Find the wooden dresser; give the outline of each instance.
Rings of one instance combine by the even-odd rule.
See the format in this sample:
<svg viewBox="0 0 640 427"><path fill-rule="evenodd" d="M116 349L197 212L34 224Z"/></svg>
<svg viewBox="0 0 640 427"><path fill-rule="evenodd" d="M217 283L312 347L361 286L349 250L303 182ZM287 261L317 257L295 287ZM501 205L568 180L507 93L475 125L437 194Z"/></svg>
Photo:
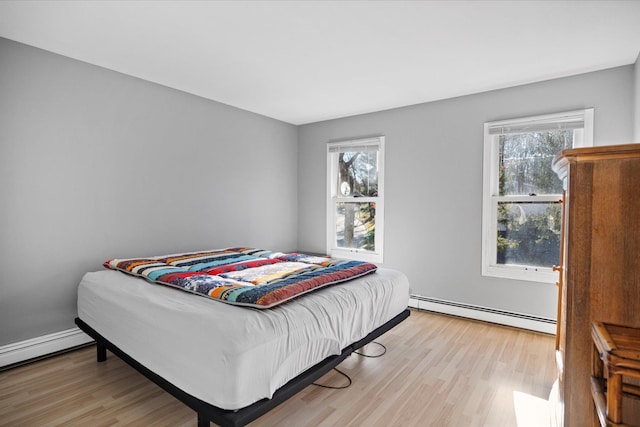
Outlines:
<svg viewBox="0 0 640 427"><path fill-rule="evenodd" d="M584 427L599 426L592 399L590 381L593 345L591 338L591 323L595 321L640 327L640 144L592 147L566 150L554 160L553 169L565 183L562 262L560 267L557 357L559 375L558 388L560 413L556 420L565 427ZM625 422L640 426L640 401L633 401L627 405L625 400Z"/></svg>

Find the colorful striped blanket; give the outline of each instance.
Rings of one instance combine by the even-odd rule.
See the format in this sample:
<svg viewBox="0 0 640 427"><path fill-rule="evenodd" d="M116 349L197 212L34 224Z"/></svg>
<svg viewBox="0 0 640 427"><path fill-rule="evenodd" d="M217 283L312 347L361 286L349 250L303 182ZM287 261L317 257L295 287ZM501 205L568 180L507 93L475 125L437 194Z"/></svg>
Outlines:
<svg viewBox="0 0 640 427"><path fill-rule="evenodd" d="M141 258L107 260L104 267L145 279L151 282L169 286L231 304L262 309L273 307L314 290L353 279L376 271L377 267L370 263L293 253L281 253L252 248L227 248L229 249Z"/></svg>

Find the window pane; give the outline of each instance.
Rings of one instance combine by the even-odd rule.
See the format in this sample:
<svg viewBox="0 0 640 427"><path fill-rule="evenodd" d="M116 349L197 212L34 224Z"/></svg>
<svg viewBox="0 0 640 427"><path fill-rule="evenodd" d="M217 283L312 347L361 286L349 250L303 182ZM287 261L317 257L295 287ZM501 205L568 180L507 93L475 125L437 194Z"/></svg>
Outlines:
<svg viewBox="0 0 640 427"><path fill-rule="evenodd" d="M562 182L551 169L551 163L556 154L567 148L571 148L573 143L573 131L569 130L537 132L514 134L504 134L499 136L499 195L562 194Z"/></svg>
<svg viewBox="0 0 640 427"><path fill-rule="evenodd" d="M551 267L559 263L561 216L561 206L559 202L546 202L542 203L528 202L498 202L497 264L510 264L525 265L537 267Z"/></svg>
<svg viewBox="0 0 640 427"><path fill-rule="evenodd" d="M336 234L337 246L340 248L361 249L375 251L375 203L337 203L336 208Z"/></svg>
<svg viewBox="0 0 640 427"><path fill-rule="evenodd" d="M339 197L369 197L378 195L378 151L340 151L338 154L338 186L337 193Z"/></svg>

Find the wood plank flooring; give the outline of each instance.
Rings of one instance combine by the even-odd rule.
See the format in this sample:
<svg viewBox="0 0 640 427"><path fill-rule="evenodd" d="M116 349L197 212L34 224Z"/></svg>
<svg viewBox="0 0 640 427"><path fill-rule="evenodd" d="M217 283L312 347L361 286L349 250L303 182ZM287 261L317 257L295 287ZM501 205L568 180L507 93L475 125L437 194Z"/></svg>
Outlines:
<svg viewBox="0 0 640 427"><path fill-rule="evenodd" d="M554 337L547 335L421 311L412 310L411 317L376 341L387 346L387 353L378 359L354 355L349 357L338 367L354 380L348 389L336 390L310 386L266 415L250 424L251 427L380 426L523 427L547 425L547 399L555 376ZM196 414L110 353L105 363L97 363L93 346L0 373L0 426L196 426ZM346 379L331 371L317 383L339 386L346 383ZM367 354L378 354L382 349L374 343L362 349Z"/></svg>

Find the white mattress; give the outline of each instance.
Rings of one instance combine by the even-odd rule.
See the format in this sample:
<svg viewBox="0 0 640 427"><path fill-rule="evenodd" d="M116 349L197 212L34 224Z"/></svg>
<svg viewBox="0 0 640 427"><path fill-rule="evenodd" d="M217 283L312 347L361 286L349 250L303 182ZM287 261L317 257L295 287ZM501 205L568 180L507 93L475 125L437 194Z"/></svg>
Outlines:
<svg viewBox="0 0 640 427"><path fill-rule="evenodd" d="M184 391L219 408L233 410L247 406L263 398L270 398L275 391L293 378L330 355L337 355L347 346L363 337L407 308L409 295L409 283L405 275L395 270L379 268L377 272L345 283L322 289L275 308L260 310L230 305L109 270L87 273L78 285L78 317L134 359Z"/></svg>

